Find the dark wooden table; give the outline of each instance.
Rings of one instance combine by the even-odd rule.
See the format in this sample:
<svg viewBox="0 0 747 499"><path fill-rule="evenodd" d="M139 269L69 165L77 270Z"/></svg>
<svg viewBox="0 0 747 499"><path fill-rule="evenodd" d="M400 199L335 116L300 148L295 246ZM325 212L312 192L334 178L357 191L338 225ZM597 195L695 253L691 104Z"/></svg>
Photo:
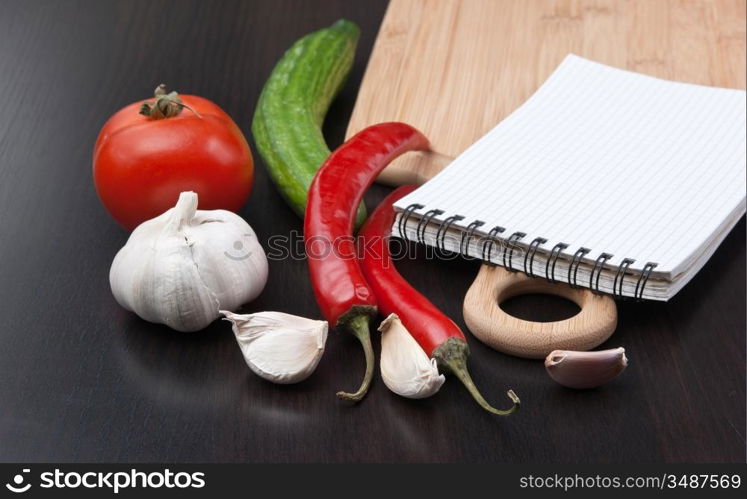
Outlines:
<svg viewBox="0 0 747 499"><path fill-rule="evenodd" d="M336 389L357 387L364 363L355 340L332 332L322 361L313 377L297 386L274 386L249 372L226 322L217 322L201 333L183 334L144 322L116 305L109 288L108 272L113 256L128 238L100 206L91 179L91 149L98 131L111 112L128 103L149 97L155 84L164 81L179 90L208 97L224 108L249 137L251 116L263 82L284 50L297 38L344 16L360 24L362 36L353 74L330 113L325 132L331 145L340 144L386 1L158 1L109 2L0 1L0 439L0 461L113 461L246 462L435 461L572 462L745 461L745 224L742 220L700 274L670 304L620 302L618 330L606 346L626 346L631 363L622 377L603 389L581 392L559 388L545 374L542 363L503 356L470 338L472 375L489 399L504 405L506 388L513 388L525 402L519 415L503 419L482 412L455 380L450 380L436 397L416 402L394 396L378 378L366 400L356 407L340 402L334 396ZM400 263L400 271L462 326L461 301L477 270L476 262L415 260ZM318 318L304 261L271 261L270 280L262 296L244 310L278 310ZM280 199L259 160L253 195L241 212L262 239L300 229L300 222ZM556 299L527 296L506 305L513 313L536 318L561 317L572 309ZM377 185L366 198L370 207L389 190Z"/></svg>

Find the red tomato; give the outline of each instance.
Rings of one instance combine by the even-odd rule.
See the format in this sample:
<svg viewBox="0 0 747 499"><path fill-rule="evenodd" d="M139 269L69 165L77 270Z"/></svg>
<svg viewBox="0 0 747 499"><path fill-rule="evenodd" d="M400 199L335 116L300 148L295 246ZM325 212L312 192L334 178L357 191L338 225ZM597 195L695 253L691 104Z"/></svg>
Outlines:
<svg viewBox="0 0 747 499"><path fill-rule="evenodd" d="M93 176L99 197L110 214L126 229L132 230L142 222L157 216L174 206L181 191L194 191L199 195L199 209L224 209L237 212L247 199L252 187L254 170L251 152L242 132L227 114L215 104L198 96L180 95L182 102L200 115L185 107L177 116L155 120L138 113L143 101L128 105L113 115L102 128L95 145L93 156Z"/></svg>

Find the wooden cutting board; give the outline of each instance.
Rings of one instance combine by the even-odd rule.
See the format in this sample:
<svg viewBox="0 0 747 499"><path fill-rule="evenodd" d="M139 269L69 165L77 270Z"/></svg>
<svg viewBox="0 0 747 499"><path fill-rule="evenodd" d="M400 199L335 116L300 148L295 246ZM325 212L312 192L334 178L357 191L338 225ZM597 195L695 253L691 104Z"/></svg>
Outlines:
<svg viewBox="0 0 747 499"><path fill-rule="evenodd" d="M434 154L407 154L388 167L378 179L387 184L421 183L430 178L466 148L524 102L545 80L567 54L571 52L599 62L659 77L699 84L745 89L745 0L564 0L391 0L374 46L347 131L348 137L370 124L394 120L407 122L420 129L431 141Z"/></svg>

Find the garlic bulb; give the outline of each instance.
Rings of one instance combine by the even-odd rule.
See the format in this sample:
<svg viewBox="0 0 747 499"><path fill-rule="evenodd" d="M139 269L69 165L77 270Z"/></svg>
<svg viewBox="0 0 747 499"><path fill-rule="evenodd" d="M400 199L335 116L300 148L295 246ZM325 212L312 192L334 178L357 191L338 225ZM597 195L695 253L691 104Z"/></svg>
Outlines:
<svg viewBox="0 0 747 499"><path fill-rule="evenodd" d="M182 192L175 207L137 227L114 259L110 272L110 283L115 298L120 305L148 321L165 324L178 331L196 331L205 327L218 317L220 308L236 308L256 298L265 286L268 273L267 258L253 230L240 216L225 210L197 210L198 198L195 192Z"/></svg>
<svg viewBox="0 0 747 499"><path fill-rule="evenodd" d="M382 345L380 367L383 380L386 386L395 393L404 397L416 399L429 397L436 393L444 383L445 377L438 373L436 359L430 359L424 351L401 322L397 314L390 314L381 324L378 330L382 332Z"/></svg>
<svg viewBox="0 0 747 499"><path fill-rule="evenodd" d="M243 315L225 311L220 311L232 324L232 328L247 364L251 370L264 379L281 384L289 384L302 381L312 374L319 362L324 351L329 326L326 321L313 320L279 312L265 312Z"/></svg>

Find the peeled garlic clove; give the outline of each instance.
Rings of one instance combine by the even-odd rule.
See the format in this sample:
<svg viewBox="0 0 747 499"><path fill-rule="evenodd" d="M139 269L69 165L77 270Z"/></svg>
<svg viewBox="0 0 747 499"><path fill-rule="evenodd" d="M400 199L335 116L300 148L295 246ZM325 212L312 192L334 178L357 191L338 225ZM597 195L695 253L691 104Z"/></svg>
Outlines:
<svg viewBox="0 0 747 499"><path fill-rule="evenodd" d="M587 352L560 350L553 351L546 357L545 366L548 373L555 381L564 386L579 389L586 389L600 386L616 378L627 367L627 361L624 348L620 347L613 349Z"/></svg>
<svg viewBox="0 0 747 499"><path fill-rule="evenodd" d="M326 321L313 320L279 312L264 312L243 315L225 311L220 311L232 325L232 329L247 364L256 374L265 379L276 383L285 384L297 383L307 378L313 373L323 354L328 332L328 325Z"/></svg>
<svg viewBox="0 0 747 499"><path fill-rule="evenodd" d="M436 393L444 383L445 377L438 373L436 359L430 359L404 326L396 314L391 314L381 324L378 330L382 332L382 347L380 363L381 374L385 385L393 392L404 397L416 399L429 397Z"/></svg>
<svg viewBox="0 0 747 499"><path fill-rule="evenodd" d="M225 210L197 210L198 198L195 192L182 192L174 208L157 217L143 223L134 230L124 247L117 253L110 271L110 284L115 298L120 305L151 322L165 324L178 331L196 331L207 326L218 317L220 308L234 309L254 299L264 288L268 273L267 258L253 230L240 216Z"/></svg>

